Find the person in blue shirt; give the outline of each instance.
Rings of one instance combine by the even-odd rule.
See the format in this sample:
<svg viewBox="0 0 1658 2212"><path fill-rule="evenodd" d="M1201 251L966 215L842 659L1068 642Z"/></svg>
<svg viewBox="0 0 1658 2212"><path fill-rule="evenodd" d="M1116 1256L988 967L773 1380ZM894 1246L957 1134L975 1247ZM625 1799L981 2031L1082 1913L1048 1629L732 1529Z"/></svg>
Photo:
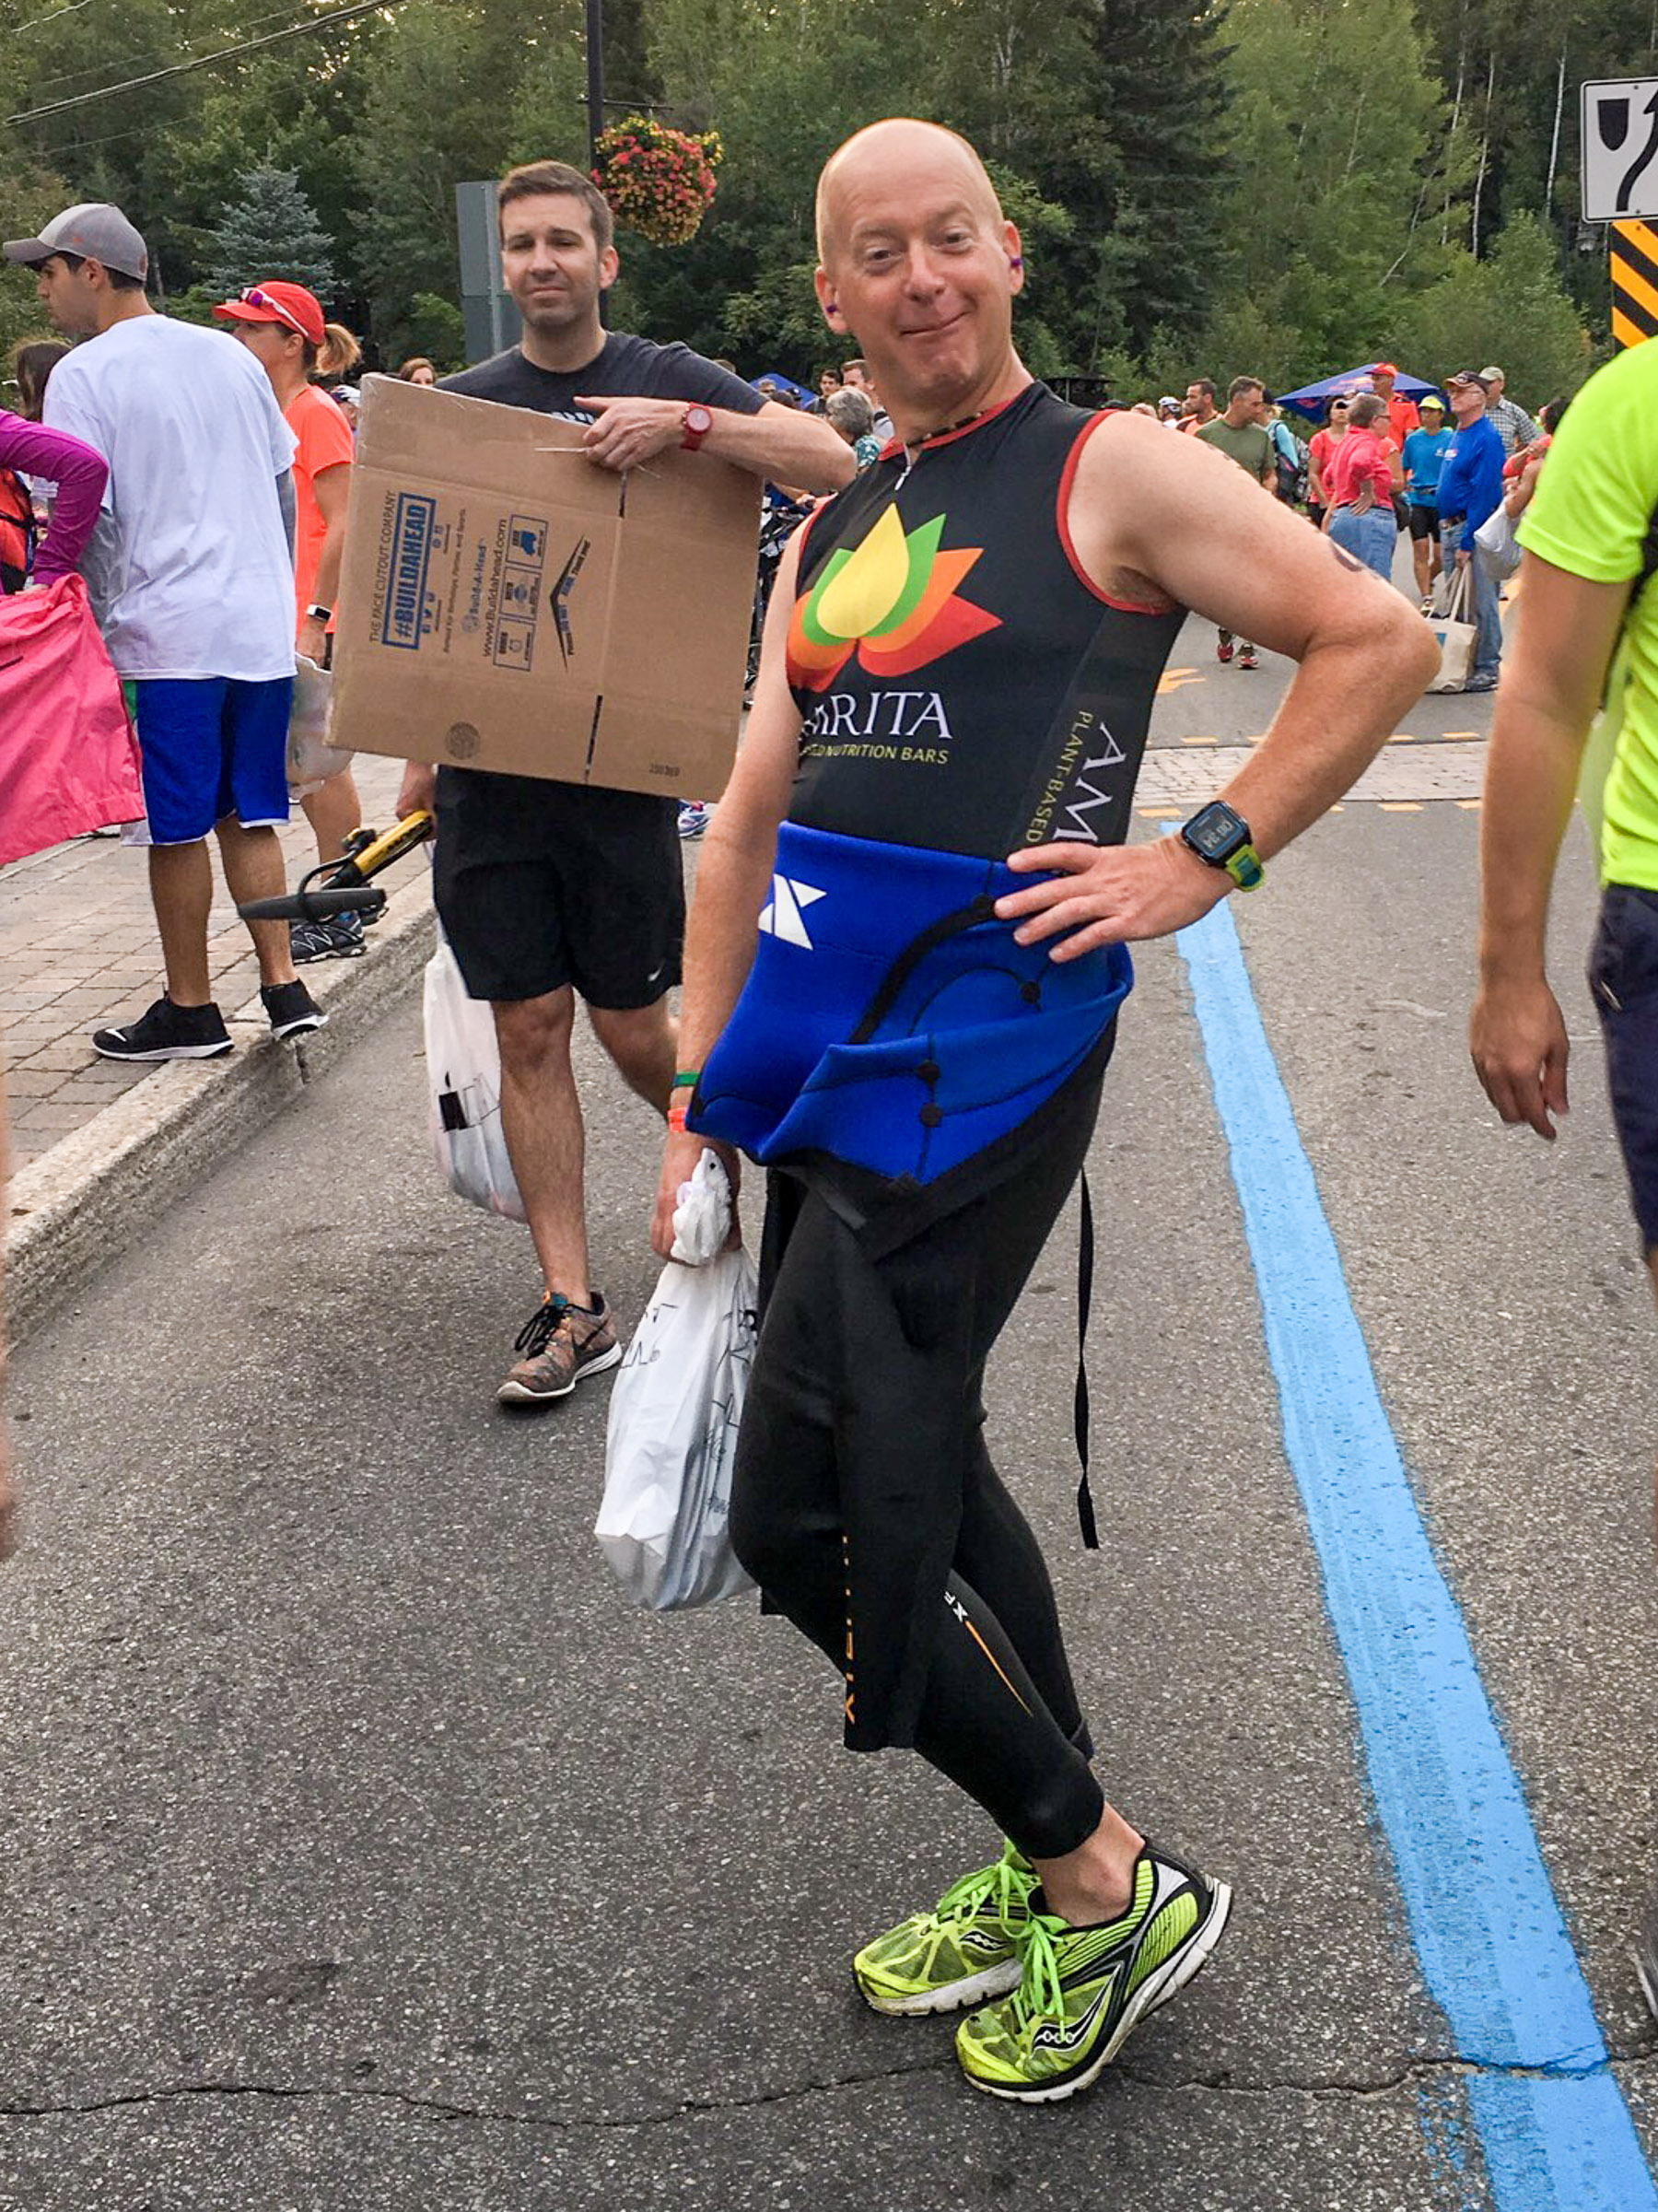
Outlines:
<svg viewBox="0 0 1658 2212"><path fill-rule="evenodd" d="M1443 455L1438 483L1442 558L1466 571L1472 589L1472 605L1477 632L1471 673L1463 690L1482 693L1496 688L1500 662L1501 638L1499 584L1484 564L1473 558L1475 533L1501 502L1504 453L1500 436L1486 416L1488 384L1477 372L1459 372L1445 382L1456 427Z"/></svg>
<svg viewBox="0 0 1658 2212"><path fill-rule="evenodd" d="M1277 468L1276 497L1291 507L1297 504L1298 489L1305 464L1305 452L1283 417L1281 409L1271 393L1264 393L1264 399L1270 415L1267 425Z"/></svg>
<svg viewBox="0 0 1658 2212"><path fill-rule="evenodd" d="M1445 405L1436 393L1428 393L1419 404L1420 425L1407 435L1401 451L1401 464L1406 482L1412 555L1418 586L1427 613L1433 577L1440 572L1438 486L1443 457L1453 439L1445 424Z"/></svg>

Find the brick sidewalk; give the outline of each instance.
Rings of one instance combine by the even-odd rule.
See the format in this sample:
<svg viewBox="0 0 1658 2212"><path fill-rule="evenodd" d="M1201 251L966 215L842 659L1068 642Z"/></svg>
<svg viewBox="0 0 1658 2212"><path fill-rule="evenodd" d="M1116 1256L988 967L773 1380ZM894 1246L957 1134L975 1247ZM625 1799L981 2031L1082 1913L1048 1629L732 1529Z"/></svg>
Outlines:
<svg viewBox="0 0 1658 2212"><path fill-rule="evenodd" d="M13 1167L26 1165L153 1071L149 1063L125 1064L99 1059L88 1043L92 1029L142 1013L162 989L161 964L144 852L111 838L91 837L55 848L0 870L0 1051L4 1054ZM216 860L216 896L209 921L209 957L216 998L227 1018L256 995L259 981L249 936L224 888ZM403 763L362 755L354 768L366 820L382 829L391 821ZM282 835L291 884L316 856L309 825L297 807L294 821ZM388 892L427 870L426 854L416 851L377 879Z"/></svg>

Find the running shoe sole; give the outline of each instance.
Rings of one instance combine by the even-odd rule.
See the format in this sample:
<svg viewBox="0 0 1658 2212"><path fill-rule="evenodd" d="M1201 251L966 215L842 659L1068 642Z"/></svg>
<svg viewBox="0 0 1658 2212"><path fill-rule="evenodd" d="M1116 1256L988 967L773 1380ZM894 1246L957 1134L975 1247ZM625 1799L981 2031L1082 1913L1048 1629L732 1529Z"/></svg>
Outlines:
<svg viewBox="0 0 1658 2212"><path fill-rule="evenodd" d="M590 1375L600 1373L616 1365L622 1360L624 1348L619 1342L603 1353L578 1367L569 1381L562 1388L542 1391L532 1390L508 1377L497 1388L497 1400L502 1403L518 1404L546 1404L561 1399L573 1392L576 1383Z"/></svg>
<svg viewBox="0 0 1658 2212"><path fill-rule="evenodd" d="M272 1037L281 1041L297 1035L311 1034L327 1025L329 1016L325 1013L318 1012L300 1016L280 1024L273 1024L271 1029Z"/></svg>
<svg viewBox="0 0 1658 2212"><path fill-rule="evenodd" d="M105 1046L93 1039L93 1049L102 1057L120 1061L156 1063L179 1059L206 1059L223 1056L234 1049L234 1040L228 1037L220 1041L199 1045L179 1045L139 1050L123 1050Z"/></svg>
<svg viewBox="0 0 1658 2212"><path fill-rule="evenodd" d="M1231 1886L1218 1881L1212 1885L1212 1903L1208 1918L1173 1959L1145 1980L1126 2008L1117 2027L1102 2049L1070 2077L1024 2090L989 2083L968 2072L967 2077L975 2088L1005 2101L1025 2103L1063 2101L1091 2086L1116 2054L1136 2027L1192 1981L1211 1956L1224 1932L1232 1904Z"/></svg>
<svg viewBox="0 0 1658 2212"><path fill-rule="evenodd" d="M1019 1959L1013 1958L935 1990L902 1997L885 1998L875 1995L855 1976L859 1993L871 2008L887 2017L921 2017L950 2014L1010 1995L1019 1984L1022 1970Z"/></svg>
<svg viewBox="0 0 1658 2212"><path fill-rule="evenodd" d="M293 948L290 954L295 966L312 965L330 959L344 959L360 957L366 954L366 944L359 939L347 943L334 944L314 950Z"/></svg>

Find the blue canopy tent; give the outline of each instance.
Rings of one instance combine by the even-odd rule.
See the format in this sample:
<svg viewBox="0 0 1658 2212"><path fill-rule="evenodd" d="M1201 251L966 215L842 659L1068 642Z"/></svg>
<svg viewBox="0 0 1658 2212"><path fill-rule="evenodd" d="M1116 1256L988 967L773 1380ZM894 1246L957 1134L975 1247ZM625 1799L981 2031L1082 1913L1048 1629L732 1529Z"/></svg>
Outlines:
<svg viewBox="0 0 1658 2212"><path fill-rule="evenodd" d="M1329 398L1367 389L1369 379L1377 364L1363 365L1291 392L1277 395L1280 405L1293 408L1314 420L1322 419ZM1430 393L1443 398L1442 387L1399 371L1395 379L1395 395L1414 401Z"/></svg>
<svg viewBox="0 0 1658 2212"><path fill-rule="evenodd" d="M787 390L794 395L802 407L810 405L815 396L809 389L781 371L769 371L750 380L752 387L757 390L765 384Z"/></svg>

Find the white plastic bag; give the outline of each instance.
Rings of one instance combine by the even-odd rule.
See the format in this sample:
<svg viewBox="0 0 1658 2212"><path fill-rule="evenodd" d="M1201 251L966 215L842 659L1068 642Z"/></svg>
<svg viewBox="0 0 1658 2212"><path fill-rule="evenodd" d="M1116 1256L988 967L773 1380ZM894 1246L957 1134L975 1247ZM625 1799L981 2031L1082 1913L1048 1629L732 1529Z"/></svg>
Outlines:
<svg viewBox="0 0 1658 2212"><path fill-rule="evenodd" d="M353 752L337 748L328 743L333 674L304 656L298 655L287 736L286 776L291 791L303 796L333 775L352 765Z"/></svg>
<svg viewBox="0 0 1658 2212"><path fill-rule="evenodd" d="M1517 539L1514 522L1500 504L1474 533L1475 558L1483 560L1489 573L1500 581L1514 575L1521 565L1522 550Z"/></svg>
<svg viewBox="0 0 1658 2212"><path fill-rule="evenodd" d="M731 1227L732 1200L730 1178L718 1155L711 1149L705 1149L691 1179L678 1187L678 1203L672 1218L673 1235L670 1258L695 1267L708 1265L723 1250Z"/></svg>
<svg viewBox="0 0 1658 2212"><path fill-rule="evenodd" d="M697 1268L669 1261L617 1375L609 1410L605 1487L594 1533L613 1570L635 1601L651 1610L667 1610L709 1603L753 1587L730 1547L729 1525L735 1448L756 1335L757 1270L746 1251L739 1246Z"/></svg>
<svg viewBox="0 0 1658 2212"><path fill-rule="evenodd" d="M1450 593L1448 613L1443 620L1430 617L1430 626L1441 649L1441 667L1438 676L1426 688L1431 693L1460 692L1468 679L1477 634L1476 626L1465 618L1472 586L1470 567L1459 565Z"/></svg>
<svg viewBox="0 0 1658 2212"><path fill-rule="evenodd" d="M450 946L441 938L425 971L424 1001L425 1038L430 1101L430 1134L438 1166L458 1196L506 1218L520 1222L526 1217L508 1152L501 1115L499 1052L489 1003L470 998Z"/></svg>

